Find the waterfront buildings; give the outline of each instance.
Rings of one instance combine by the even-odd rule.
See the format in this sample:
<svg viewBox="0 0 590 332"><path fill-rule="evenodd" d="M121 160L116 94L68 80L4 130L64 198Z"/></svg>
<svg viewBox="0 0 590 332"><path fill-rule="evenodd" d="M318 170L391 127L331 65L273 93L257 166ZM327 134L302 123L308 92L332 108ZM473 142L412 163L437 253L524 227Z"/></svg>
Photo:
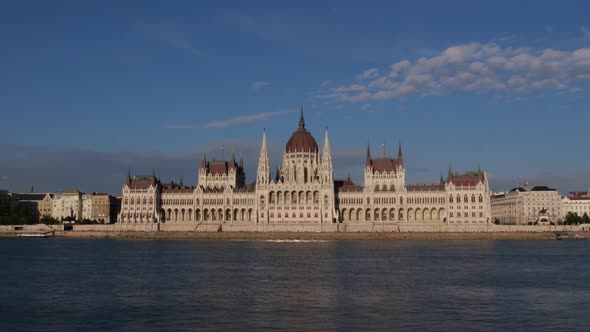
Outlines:
<svg viewBox="0 0 590 332"><path fill-rule="evenodd" d="M585 214L590 215L590 192L572 192L569 197L565 197L561 199L561 216L564 220L566 216L569 212L576 214L581 217Z"/></svg>
<svg viewBox="0 0 590 332"><path fill-rule="evenodd" d="M117 214L119 212L120 206L120 200L113 196L106 193L92 193L91 198L91 211L90 220L94 220L100 223L115 223Z"/></svg>
<svg viewBox="0 0 590 332"><path fill-rule="evenodd" d="M521 187L515 188L507 192L495 193L491 195L491 212L495 222L502 224L526 224L533 223L548 219L549 222L557 223L562 219L561 212L561 198L557 190L544 186L536 186L529 190Z"/></svg>
<svg viewBox="0 0 590 332"><path fill-rule="evenodd" d="M323 146L321 150L312 134L307 131L302 111L297 128L288 141L282 154L282 163L273 176L270 168L266 135L263 131L255 183L246 184L242 159L238 162L233 154L229 161L208 161L203 153L196 187L186 186L182 183L163 183L153 174L149 176L128 176L122 189L122 208L117 219L119 223L187 223L218 222L302 225L307 224L373 222L404 222L466 224L485 224L491 222L491 212L488 180L486 173L480 170L459 174L450 169L446 179L441 178L437 183L426 185L406 185L406 173L401 144L396 158L373 158L368 147L364 167L364 184L358 185L349 180L335 180L328 131L325 131Z"/></svg>
<svg viewBox="0 0 590 332"><path fill-rule="evenodd" d="M10 204L11 202L11 197L10 193L6 190L0 190L0 216L5 216L9 215Z"/></svg>

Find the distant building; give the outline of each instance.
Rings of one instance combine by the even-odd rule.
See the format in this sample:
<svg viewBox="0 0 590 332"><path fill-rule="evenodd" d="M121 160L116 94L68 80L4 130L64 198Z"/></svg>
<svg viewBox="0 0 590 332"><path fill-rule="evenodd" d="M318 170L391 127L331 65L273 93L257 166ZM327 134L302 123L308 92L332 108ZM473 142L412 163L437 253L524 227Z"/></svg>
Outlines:
<svg viewBox="0 0 590 332"><path fill-rule="evenodd" d="M585 214L590 215L590 192L571 192L569 197L562 198L561 203L561 217L564 219L569 212L576 214L581 217Z"/></svg>
<svg viewBox="0 0 590 332"><path fill-rule="evenodd" d="M491 194L491 212L493 220L503 224L523 224L534 223L548 218L549 221L556 223L561 220L561 198L557 190L544 186L536 186L529 190L521 187L514 188L508 192L497 193Z"/></svg>
<svg viewBox="0 0 590 332"><path fill-rule="evenodd" d="M51 217L53 214L53 197L54 195L50 193L47 193L39 204L39 214L41 218L45 216L47 216Z"/></svg>
<svg viewBox="0 0 590 332"><path fill-rule="evenodd" d="M253 184L246 184L242 160L237 163L234 154L229 161L207 161L204 154L198 174L198 183L196 187L185 186L181 183L161 183L155 174L151 176L128 176L122 188L122 207L117 222L126 223L224 222L298 225L307 224L373 222L448 223L453 224L484 224L492 222L488 181L486 173L480 170L459 174L450 170L446 180L441 177L439 183L424 185L406 185L406 171L400 144L397 157L372 158L369 148L364 162L364 185L356 185L350 179L343 181L334 179L331 150L327 130L325 131L324 144L321 151L313 135L305 129L305 122L301 111L298 127L288 141L282 154L282 161L273 178L271 173L265 132L262 137L256 180Z"/></svg>
<svg viewBox="0 0 590 332"><path fill-rule="evenodd" d="M81 219L84 220L91 220L92 218L92 208L93 210L92 201L92 196L91 194L87 194L83 193L85 194L81 194L82 206L82 210Z"/></svg>
<svg viewBox="0 0 590 332"><path fill-rule="evenodd" d="M59 193L55 193L53 199L52 216L59 220L67 219L76 221L82 219L82 194L77 190L70 190Z"/></svg>
<svg viewBox="0 0 590 332"><path fill-rule="evenodd" d="M0 190L0 216L8 216L10 212L11 194L6 190Z"/></svg>
<svg viewBox="0 0 590 332"><path fill-rule="evenodd" d="M120 206L120 200L115 197L105 193L94 193L90 196L92 197L91 210L91 216L89 219L98 221L100 223L115 223L117 214L119 212Z"/></svg>
<svg viewBox="0 0 590 332"><path fill-rule="evenodd" d="M43 200L47 194L45 193L12 193L12 200L18 202L26 208L28 212L33 218L38 219L41 217L41 209Z"/></svg>

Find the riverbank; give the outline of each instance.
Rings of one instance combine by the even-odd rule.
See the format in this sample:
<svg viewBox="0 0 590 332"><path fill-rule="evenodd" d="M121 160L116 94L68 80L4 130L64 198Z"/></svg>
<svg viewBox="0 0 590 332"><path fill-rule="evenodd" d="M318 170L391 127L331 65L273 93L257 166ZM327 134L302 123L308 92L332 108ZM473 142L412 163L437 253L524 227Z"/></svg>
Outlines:
<svg viewBox="0 0 590 332"><path fill-rule="evenodd" d="M456 232L434 233L427 232L413 233L356 232L335 232L331 233L311 232L133 232L125 231L121 232L81 231L54 231L55 237L72 238L112 238L145 239L184 239L207 240L403 240L407 239L412 240L556 240L558 236L553 232L494 232L478 233ZM584 232L584 238L590 238L590 232Z"/></svg>

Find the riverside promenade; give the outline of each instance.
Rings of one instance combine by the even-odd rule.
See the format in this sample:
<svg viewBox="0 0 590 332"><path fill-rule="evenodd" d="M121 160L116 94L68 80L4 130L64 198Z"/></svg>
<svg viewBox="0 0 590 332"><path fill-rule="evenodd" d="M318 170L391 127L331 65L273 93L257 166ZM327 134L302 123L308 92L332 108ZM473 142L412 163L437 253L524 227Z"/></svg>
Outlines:
<svg viewBox="0 0 590 332"><path fill-rule="evenodd" d="M590 238L589 225L567 225L547 226L525 225L456 225L426 224L391 224L373 223L351 224L303 225L280 225L258 224L196 224L147 224L123 225L119 224L97 225L85 225L73 224L70 230L65 230L63 225L0 225L0 236L17 236L24 233L36 233L51 232L56 237L105 238L164 238L258 240L265 239L309 240L354 239L513 239L557 239L559 234L570 233L581 239Z"/></svg>

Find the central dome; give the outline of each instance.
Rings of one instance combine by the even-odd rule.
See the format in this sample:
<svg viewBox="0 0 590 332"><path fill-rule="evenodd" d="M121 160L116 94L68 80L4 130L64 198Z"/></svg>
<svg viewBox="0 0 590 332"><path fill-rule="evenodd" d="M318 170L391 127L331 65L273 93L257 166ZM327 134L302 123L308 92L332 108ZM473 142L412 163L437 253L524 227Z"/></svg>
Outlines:
<svg viewBox="0 0 590 332"><path fill-rule="evenodd" d="M289 140L286 146L286 153L295 152L315 152L319 151L318 146L314 138L305 128L305 124L303 115L303 111L301 109L299 124L299 128L293 134Z"/></svg>

